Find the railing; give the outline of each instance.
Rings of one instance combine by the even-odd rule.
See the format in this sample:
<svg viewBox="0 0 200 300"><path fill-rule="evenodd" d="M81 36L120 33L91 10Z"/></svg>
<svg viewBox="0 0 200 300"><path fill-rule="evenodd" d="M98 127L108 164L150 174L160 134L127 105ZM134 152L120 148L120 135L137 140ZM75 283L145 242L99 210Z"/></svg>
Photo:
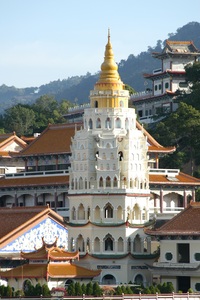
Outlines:
<svg viewBox="0 0 200 300"><path fill-rule="evenodd" d="M49 300L59 300L57 299L66 300L96 300L132 300L130 299L139 300L168 300L175 300L173 299L180 300L186 300L184 299L193 300L200 300L200 293L178 293L164 294L160 294L156 293L158 294L141 294L115 295L104 295L100 297L92 296L84 296L86 295L78 296L62 296L42 297L44 296L36 297L12 297L14 298L6 297L1 297L1 300L10 300L15 299L26 300L30 299L31 300L42 300L40 299Z"/></svg>
<svg viewBox="0 0 200 300"><path fill-rule="evenodd" d="M39 176L43 176L60 175L68 175L69 173L69 171L67 170L48 170L46 171L35 171L25 172L13 173L5 174L5 178L18 177L28 177Z"/></svg>
<svg viewBox="0 0 200 300"><path fill-rule="evenodd" d="M179 169L155 169L151 168L153 169L149 169L149 173L151 174L155 174L159 175L157 174L164 175L172 175L170 176L174 175L178 175L180 171Z"/></svg>

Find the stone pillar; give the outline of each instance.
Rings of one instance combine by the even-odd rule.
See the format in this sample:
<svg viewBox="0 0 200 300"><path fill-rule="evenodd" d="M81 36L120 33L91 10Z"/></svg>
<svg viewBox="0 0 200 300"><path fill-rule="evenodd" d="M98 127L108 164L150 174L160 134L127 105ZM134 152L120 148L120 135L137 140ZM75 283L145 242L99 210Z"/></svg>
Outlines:
<svg viewBox="0 0 200 300"><path fill-rule="evenodd" d="M185 188L184 190L184 194L183 198L184 196L183 203L183 207L186 208L187 206L187 196Z"/></svg>
<svg viewBox="0 0 200 300"><path fill-rule="evenodd" d="M18 204L18 201L17 192L15 190L15 199L14 197L15 201L15 205L17 208Z"/></svg>
<svg viewBox="0 0 200 300"><path fill-rule="evenodd" d="M58 206L58 201L57 190L55 190L54 195L55 209L56 211Z"/></svg>
<svg viewBox="0 0 200 300"><path fill-rule="evenodd" d="M34 205L37 206L38 204L38 199L37 192L35 192L34 195Z"/></svg>
<svg viewBox="0 0 200 300"><path fill-rule="evenodd" d="M163 190L161 186L160 193L160 213L163 213Z"/></svg>
<svg viewBox="0 0 200 300"><path fill-rule="evenodd" d="M192 199L195 203L195 188L193 188L192 193Z"/></svg>

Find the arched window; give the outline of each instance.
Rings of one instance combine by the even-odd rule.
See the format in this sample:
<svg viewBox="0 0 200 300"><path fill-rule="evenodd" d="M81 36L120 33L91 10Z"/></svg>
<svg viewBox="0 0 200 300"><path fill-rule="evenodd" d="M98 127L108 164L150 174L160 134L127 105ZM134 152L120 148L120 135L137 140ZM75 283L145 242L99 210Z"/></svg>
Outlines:
<svg viewBox="0 0 200 300"><path fill-rule="evenodd" d="M105 251L113 251L113 240L112 236L108 234L105 238L104 241Z"/></svg>
<svg viewBox="0 0 200 300"><path fill-rule="evenodd" d="M78 220L84 220L85 218L85 212L83 204L81 203L78 208Z"/></svg>
<svg viewBox="0 0 200 300"><path fill-rule="evenodd" d="M110 129L111 129L111 120L108 116L105 122L105 128Z"/></svg>
<svg viewBox="0 0 200 300"><path fill-rule="evenodd" d="M96 128L101 128L101 122L100 118L97 118L96 123Z"/></svg>
<svg viewBox="0 0 200 300"><path fill-rule="evenodd" d="M99 182L99 187L103 187L103 179L104 178L100 177Z"/></svg>
<svg viewBox="0 0 200 300"><path fill-rule="evenodd" d="M113 183L113 187L118 187L118 181L116 176L115 175Z"/></svg>
<svg viewBox="0 0 200 300"><path fill-rule="evenodd" d="M141 253L141 249L142 251L141 246L141 238L139 234L137 234L134 240L134 252Z"/></svg>
<svg viewBox="0 0 200 300"><path fill-rule="evenodd" d="M111 187L111 179L108 175L106 178L106 187Z"/></svg>
<svg viewBox="0 0 200 300"><path fill-rule="evenodd" d="M137 274L135 277L134 283L137 285L142 285L144 280L142 275L141 274Z"/></svg>
<svg viewBox="0 0 200 300"><path fill-rule="evenodd" d="M94 107L97 108L98 108L98 101L95 101L94 103Z"/></svg>
<svg viewBox="0 0 200 300"><path fill-rule="evenodd" d="M86 251L89 252L90 252L90 240L91 239L87 238L86 245Z"/></svg>
<svg viewBox="0 0 200 300"><path fill-rule="evenodd" d="M74 179L72 179L71 184L71 188L73 191L74 187Z"/></svg>
<svg viewBox="0 0 200 300"><path fill-rule="evenodd" d="M65 288L68 288L69 285L73 283L73 280L69 279L68 278L65 282Z"/></svg>
<svg viewBox="0 0 200 300"><path fill-rule="evenodd" d="M122 161L123 159L123 152L121 151L118 152L119 161Z"/></svg>
<svg viewBox="0 0 200 300"><path fill-rule="evenodd" d="M105 285L116 285L117 283L117 282L114 276L110 274L106 274L108 275L103 276L102 280L102 284Z"/></svg>
<svg viewBox="0 0 200 300"><path fill-rule="evenodd" d="M104 217L107 218L113 218L113 208L109 202L108 205L107 203L104 209Z"/></svg>
<svg viewBox="0 0 200 300"><path fill-rule="evenodd" d="M83 236L80 234L77 239L77 247L78 251L83 252L85 251L85 248Z"/></svg>
<svg viewBox="0 0 200 300"><path fill-rule="evenodd" d="M87 212L87 219L90 219L90 215L91 211L90 212L90 207L88 207Z"/></svg>
<svg viewBox="0 0 200 300"><path fill-rule="evenodd" d="M93 129L93 124L92 119L89 119L89 129Z"/></svg>
<svg viewBox="0 0 200 300"><path fill-rule="evenodd" d="M121 128L121 120L118 116L115 121L115 127L117 128Z"/></svg>
<svg viewBox="0 0 200 300"><path fill-rule="evenodd" d="M24 292L26 292L30 291L32 284L32 282L28 279L26 279L23 284L23 288Z"/></svg>

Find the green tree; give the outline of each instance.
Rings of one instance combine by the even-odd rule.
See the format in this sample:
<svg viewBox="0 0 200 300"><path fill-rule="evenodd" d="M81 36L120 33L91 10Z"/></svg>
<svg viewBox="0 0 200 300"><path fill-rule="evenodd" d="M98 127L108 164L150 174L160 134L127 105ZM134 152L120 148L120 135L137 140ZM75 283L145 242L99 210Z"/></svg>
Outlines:
<svg viewBox="0 0 200 300"><path fill-rule="evenodd" d="M189 105L192 105L195 109L200 110L200 100L199 96L200 92L200 62L196 62L192 65L193 64L190 64L185 67L186 75L186 81L188 85L189 89L189 92L180 91L177 91L177 102L184 102Z"/></svg>
<svg viewBox="0 0 200 300"><path fill-rule="evenodd" d="M91 282L89 282L86 286L86 294L89 295L93 295L93 286Z"/></svg>
<svg viewBox="0 0 200 300"><path fill-rule="evenodd" d="M42 287L40 283L37 283L35 287L35 296L41 296L39 295L43 294L42 289Z"/></svg>
<svg viewBox="0 0 200 300"><path fill-rule="evenodd" d="M18 105L15 106L6 110L4 116L4 126L6 131L9 132L16 131L17 135L32 134L35 120L35 114L33 110L29 107L18 104Z"/></svg>
<svg viewBox="0 0 200 300"><path fill-rule="evenodd" d="M75 295L77 296L81 296L83 294L82 291L81 287L80 282L76 282L75 285Z"/></svg>
<svg viewBox="0 0 200 300"><path fill-rule="evenodd" d="M72 281L72 284L71 282L67 289L67 294L70 296L74 296L75 294L75 285Z"/></svg>
<svg viewBox="0 0 200 300"><path fill-rule="evenodd" d="M152 131L152 135L164 146L176 145L177 149L177 152L165 158L160 160L160 167L171 167L172 164L174 167L183 168L184 164L190 162L190 174L193 175L194 173L194 165L200 165L200 156L199 152L200 144L200 111L196 109L192 106L185 103L181 102L177 111L173 113L165 120L157 125L155 129Z"/></svg>
<svg viewBox="0 0 200 300"><path fill-rule="evenodd" d="M122 291L121 286L117 286L116 291L116 295L122 295L123 292Z"/></svg>
<svg viewBox="0 0 200 300"><path fill-rule="evenodd" d="M93 295L96 296L101 296L102 295L102 291L98 283L96 282L94 282L93 287Z"/></svg>
<svg viewBox="0 0 200 300"><path fill-rule="evenodd" d="M81 286L82 292L84 294L86 294L86 286L84 282Z"/></svg>
<svg viewBox="0 0 200 300"><path fill-rule="evenodd" d="M35 123L37 131L39 130L40 131L44 130L48 125L49 123L54 124L55 122L55 117L57 120L57 115L58 103L54 98L53 96L44 95L37 99L35 103L33 104L32 109L34 110L35 114ZM56 118L55 116L56 114Z"/></svg>
<svg viewBox="0 0 200 300"><path fill-rule="evenodd" d="M42 293L43 297L49 297L51 294L49 288L47 284L43 284L41 288L41 291L40 296Z"/></svg>
<svg viewBox="0 0 200 300"><path fill-rule="evenodd" d="M31 284L30 280L26 280L24 286L24 295L27 296L33 296L35 293L35 289L33 285Z"/></svg>

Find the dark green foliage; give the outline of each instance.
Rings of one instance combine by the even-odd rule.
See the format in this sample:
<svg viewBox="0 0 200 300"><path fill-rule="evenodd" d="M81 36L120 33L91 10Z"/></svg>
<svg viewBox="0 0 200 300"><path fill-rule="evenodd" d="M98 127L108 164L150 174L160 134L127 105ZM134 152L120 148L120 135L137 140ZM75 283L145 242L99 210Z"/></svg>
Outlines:
<svg viewBox="0 0 200 300"><path fill-rule="evenodd" d="M4 127L7 132L11 132L15 131L17 135L32 134L33 132L34 125L35 119L35 114L33 110L29 107L18 104L17 106L13 106L13 107L6 110L4 115L3 120Z"/></svg>
<svg viewBox="0 0 200 300"><path fill-rule="evenodd" d="M67 289L67 293L70 297L71 296L75 295L75 285L73 281L68 287Z"/></svg>
<svg viewBox="0 0 200 300"><path fill-rule="evenodd" d="M86 294L86 286L84 282L81 286L82 292L84 294Z"/></svg>
<svg viewBox="0 0 200 300"><path fill-rule="evenodd" d="M160 167L163 168L178 168L182 169L185 164L190 162L189 169L186 173L194 174L194 166L200 164L200 157L199 153L200 141L200 111L194 108L194 107L183 102L180 102L179 107L176 112L172 113L168 118L161 122L152 130L150 132L158 142L164 146L168 146L173 145L177 147L177 151L171 155L166 156L160 160Z"/></svg>
<svg viewBox="0 0 200 300"><path fill-rule="evenodd" d="M42 293L40 293L44 296L42 297L47 297L51 295L49 288L47 284L43 284L41 288L42 288ZM38 296L41 294L37 294Z"/></svg>
<svg viewBox="0 0 200 300"><path fill-rule="evenodd" d="M122 286L117 286L116 291L116 295L121 295L123 293L121 287Z"/></svg>
<svg viewBox="0 0 200 300"><path fill-rule="evenodd" d="M80 282L76 282L75 285L75 296L79 296L83 294Z"/></svg>
<svg viewBox="0 0 200 300"><path fill-rule="evenodd" d="M0 117L0 132L4 133L4 132L11 132L15 131L17 135L21 136L22 135L31 135L35 132L41 132L50 124L59 123L63 123L67 121L62 116L68 112L68 108L73 105L69 101L63 100L59 103L51 96L44 95L36 100L36 103L32 105L23 105L19 104L10 108L6 109L4 115Z"/></svg>
<svg viewBox="0 0 200 300"><path fill-rule="evenodd" d="M102 295L102 291L98 283L96 282L94 282L93 287L93 295L96 296L101 296Z"/></svg>
<svg viewBox="0 0 200 300"><path fill-rule="evenodd" d="M92 282L89 282L86 286L86 294L89 295L93 295L93 286Z"/></svg>

